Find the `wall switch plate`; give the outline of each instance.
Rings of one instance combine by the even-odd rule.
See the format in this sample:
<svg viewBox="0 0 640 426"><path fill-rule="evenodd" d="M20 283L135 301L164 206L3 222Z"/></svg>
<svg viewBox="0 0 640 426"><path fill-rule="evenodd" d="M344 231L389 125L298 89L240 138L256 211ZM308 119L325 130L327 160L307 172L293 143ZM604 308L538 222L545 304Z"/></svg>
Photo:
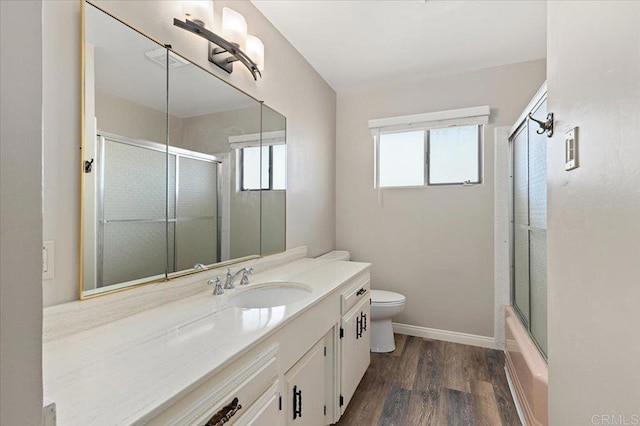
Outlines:
<svg viewBox="0 0 640 426"><path fill-rule="evenodd" d="M578 127L575 127L569 131L565 133L565 170L567 171L572 170L578 167Z"/></svg>
<svg viewBox="0 0 640 426"><path fill-rule="evenodd" d="M43 241L42 251L43 259L42 258L43 276L43 280L48 280L54 278L55 250L54 241Z"/></svg>

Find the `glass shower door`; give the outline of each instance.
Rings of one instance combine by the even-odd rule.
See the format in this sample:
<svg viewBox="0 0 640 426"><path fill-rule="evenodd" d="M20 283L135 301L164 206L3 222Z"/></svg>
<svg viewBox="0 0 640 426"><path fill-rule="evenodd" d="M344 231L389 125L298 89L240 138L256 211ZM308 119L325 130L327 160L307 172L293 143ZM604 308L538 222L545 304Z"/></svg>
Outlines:
<svg viewBox="0 0 640 426"><path fill-rule="evenodd" d="M97 287L109 286L115 284L135 282L139 280L164 278L166 273L166 236L165 229L166 217L165 212L166 188L166 154L161 145L150 143L146 146L121 137L100 135L98 141L100 149L99 163L101 168L99 175L100 194L97 208L98 214L97 253Z"/></svg>
<svg viewBox="0 0 640 426"><path fill-rule="evenodd" d="M175 267L174 272L192 268L199 263L207 265L219 262L218 221L218 162L186 156L176 155L175 206L175 220L173 224L175 230L173 250Z"/></svg>
<svg viewBox="0 0 640 426"><path fill-rule="evenodd" d="M546 239L547 217L547 160L546 145L548 139L545 134L537 134L538 126L527 120L511 139L513 159L513 286L513 303L524 324L545 357L547 353L547 250ZM546 117L547 111L546 99L533 110L534 117Z"/></svg>

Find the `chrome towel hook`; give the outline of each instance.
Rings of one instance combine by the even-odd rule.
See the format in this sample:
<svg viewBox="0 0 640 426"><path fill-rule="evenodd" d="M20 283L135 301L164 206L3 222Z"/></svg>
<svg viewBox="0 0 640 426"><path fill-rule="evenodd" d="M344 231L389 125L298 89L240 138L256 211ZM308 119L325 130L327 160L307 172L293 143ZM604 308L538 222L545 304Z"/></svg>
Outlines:
<svg viewBox="0 0 640 426"><path fill-rule="evenodd" d="M554 125L554 113L548 113L546 121L544 122L533 117L531 113L529 113L528 116L529 119L537 123L541 127L535 132L538 134L542 134L546 132L547 136L550 137L553 135Z"/></svg>

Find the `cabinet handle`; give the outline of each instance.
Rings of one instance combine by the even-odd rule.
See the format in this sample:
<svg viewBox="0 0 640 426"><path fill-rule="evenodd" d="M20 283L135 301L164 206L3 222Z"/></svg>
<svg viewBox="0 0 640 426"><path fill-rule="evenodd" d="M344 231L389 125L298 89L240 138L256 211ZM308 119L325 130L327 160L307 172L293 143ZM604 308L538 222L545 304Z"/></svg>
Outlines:
<svg viewBox="0 0 640 426"><path fill-rule="evenodd" d="M362 318L363 317L360 316L356 317L356 340L362 337Z"/></svg>
<svg viewBox="0 0 640 426"><path fill-rule="evenodd" d="M367 290L365 288L361 288L356 294L358 296L360 296L366 293Z"/></svg>
<svg viewBox="0 0 640 426"><path fill-rule="evenodd" d="M367 314L366 314L363 312L361 312L361 322L362 330L365 331L367 330Z"/></svg>
<svg viewBox="0 0 640 426"><path fill-rule="evenodd" d="M293 386L293 419L300 418L302 417L302 392L301 390L297 390L297 386Z"/></svg>
<svg viewBox="0 0 640 426"><path fill-rule="evenodd" d="M229 421L243 406L239 404L239 400L236 396L231 403L221 409L211 417L205 426L221 426Z"/></svg>

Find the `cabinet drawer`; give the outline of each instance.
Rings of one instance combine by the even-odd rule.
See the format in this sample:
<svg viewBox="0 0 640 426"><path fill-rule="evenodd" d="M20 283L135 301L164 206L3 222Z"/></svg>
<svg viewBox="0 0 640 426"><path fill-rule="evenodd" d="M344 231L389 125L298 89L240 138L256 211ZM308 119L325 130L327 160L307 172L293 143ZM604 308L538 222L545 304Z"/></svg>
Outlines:
<svg viewBox="0 0 640 426"><path fill-rule="evenodd" d="M277 346L258 354L251 354L234 363L174 404L149 423L153 425L205 425L214 415L233 411L234 413L225 424L232 424L239 418L270 388L276 384L278 379L277 360ZM232 410L228 409L229 405L237 405L236 409Z"/></svg>
<svg viewBox="0 0 640 426"><path fill-rule="evenodd" d="M354 283L348 286L346 290L341 293L341 315L345 315L348 311L362 300L370 298L370 282L369 275L365 274L364 276L358 277Z"/></svg>
<svg viewBox="0 0 640 426"><path fill-rule="evenodd" d="M278 390L279 384L277 381L236 421L235 426L250 426L254 425L258 426L265 425L277 425L281 423L281 412L279 406L279 394Z"/></svg>

